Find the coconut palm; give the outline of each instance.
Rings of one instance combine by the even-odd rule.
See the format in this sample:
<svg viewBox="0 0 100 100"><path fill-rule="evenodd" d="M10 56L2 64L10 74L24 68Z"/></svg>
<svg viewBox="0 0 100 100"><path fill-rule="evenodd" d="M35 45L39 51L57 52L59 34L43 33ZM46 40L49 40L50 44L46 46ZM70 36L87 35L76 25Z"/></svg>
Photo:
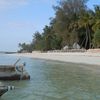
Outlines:
<svg viewBox="0 0 100 100"><path fill-rule="evenodd" d="M79 21L78 25L79 23L79 28L84 28L85 30L85 48L91 48L91 27L93 24L92 16L90 12L83 12L85 13L81 14Z"/></svg>
<svg viewBox="0 0 100 100"><path fill-rule="evenodd" d="M100 30L100 6L95 6L94 10L95 9L94 24L92 28L94 31L95 33L99 28Z"/></svg>

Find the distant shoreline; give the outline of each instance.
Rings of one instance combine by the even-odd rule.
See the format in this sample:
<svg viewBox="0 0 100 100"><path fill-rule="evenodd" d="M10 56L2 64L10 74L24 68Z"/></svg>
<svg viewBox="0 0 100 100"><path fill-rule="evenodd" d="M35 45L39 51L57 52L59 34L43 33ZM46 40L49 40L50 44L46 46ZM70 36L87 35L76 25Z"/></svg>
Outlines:
<svg viewBox="0 0 100 100"><path fill-rule="evenodd" d="M6 52L0 51L0 54L14 54L18 52Z"/></svg>
<svg viewBox="0 0 100 100"><path fill-rule="evenodd" d="M57 61L68 62L82 64L98 65L100 65L100 52L97 53L87 52L80 53L79 51L79 53L77 52L72 53L74 52L70 53L72 52L66 52L62 53L64 52L57 53L53 52L54 53L44 53L34 52L32 53L16 53L18 54L14 53L16 54L10 54L12 55L20 57L24 57L35 58L41 59L52 60Z"/></svg>

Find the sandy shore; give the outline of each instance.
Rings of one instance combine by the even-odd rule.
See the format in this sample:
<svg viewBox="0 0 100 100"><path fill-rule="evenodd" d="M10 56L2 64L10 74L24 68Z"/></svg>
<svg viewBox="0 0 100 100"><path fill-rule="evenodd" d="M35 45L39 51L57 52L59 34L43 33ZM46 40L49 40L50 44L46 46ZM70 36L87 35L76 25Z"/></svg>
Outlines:
<svg viewBox="0 0 100 100"><path fill-rule="evenodd" d="M77 63L88 64L96 65L100 65L100 53L85 52L83 53L44 53L34 52L32 53L26 53L16 54L14 55L21 57L19 56L24 57L35 58L42 59L53 60L67 62Z"/></svg>

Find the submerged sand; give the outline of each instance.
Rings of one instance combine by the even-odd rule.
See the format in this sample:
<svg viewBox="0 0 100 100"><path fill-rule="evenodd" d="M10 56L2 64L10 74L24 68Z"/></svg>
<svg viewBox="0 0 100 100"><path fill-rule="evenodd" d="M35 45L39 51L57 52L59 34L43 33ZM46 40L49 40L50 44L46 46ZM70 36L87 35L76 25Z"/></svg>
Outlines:
<svg viewBox="0 0 100 100"><path fill-rule="evenodd" d="M31 53L24 53L16 54L14 55L21 57L19 56L23 57L36 58L40 59L53 60L67 62L76 63L89 64L96 65L100 65L100 52L92 53L94 52L81 52L83 53L75 52L77 53L73 52L75 53L71 52L64 52L54 53L56 52L50 53L46 53L35 52Z"/></svg>

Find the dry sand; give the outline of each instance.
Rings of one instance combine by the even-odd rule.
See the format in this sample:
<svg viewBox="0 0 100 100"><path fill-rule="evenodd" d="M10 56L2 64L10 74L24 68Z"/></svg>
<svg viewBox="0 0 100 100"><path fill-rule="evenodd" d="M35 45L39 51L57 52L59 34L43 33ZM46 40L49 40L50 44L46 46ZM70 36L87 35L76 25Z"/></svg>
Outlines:
<svg viewBox="0 0 100 100"><path fill-rule="evenodd" d="M67 52L69 53L63 53L65 52L61 53L63 52L57 53L44 53L35 52L31 53L27 53L15 54L15 55L20 57L21 55L23 57L36 58L40 59L53 60L66 62L79 63L85 64L100 65L100 52L94 52L96 53L91 52L77 53L71 53Z"/></svg>

